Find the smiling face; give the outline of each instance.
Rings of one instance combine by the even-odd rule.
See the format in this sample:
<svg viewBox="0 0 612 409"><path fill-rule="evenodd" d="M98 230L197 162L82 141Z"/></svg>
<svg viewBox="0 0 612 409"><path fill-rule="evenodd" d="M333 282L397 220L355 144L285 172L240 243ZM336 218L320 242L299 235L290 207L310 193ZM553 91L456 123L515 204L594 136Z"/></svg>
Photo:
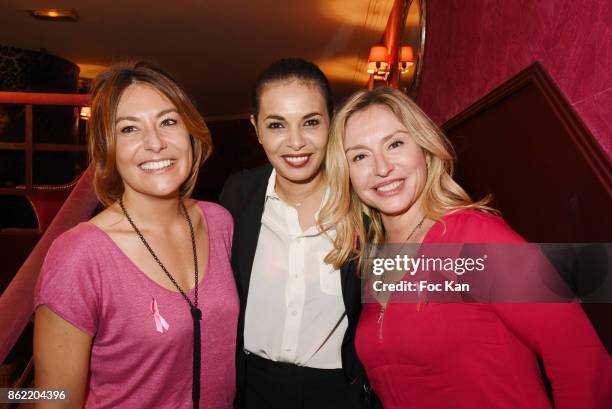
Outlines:
<svg viewBox="0 0 612 409"><path fill-rule="evenodd" d="M117 107L115 124L116 146L116 167L123 181L126 195L135 193L158 197L167 197L178 196L180 187L189 176L192 165L192 151L189 133L175 106L166 97L151 86L135 83L124 90Z"/></svg>
<svg viewBox="0 0 612 409"><path fill-rule="evenodd" d="M251 117L251 121L256 129L258 138L269 160L275 169L278 177L294 183L302 183L310 181L319 174L324 156L328 138L329 120L324 96L321 90L313 83L296 80L278 81L267 84L260 96L258 118Z"/></svg>
<svg viewBox="0 0 612 409"><path fill-rule="evenodd" d="M405 127L389 109L380 105L374 105L352 115L346 123L344 143L352 187L361 200L369 206L379 210L383 216L394 216L404 214L415 205L420 208L421 194L425 185L427 174L426 160L422 149L411 137Z"/></svg>

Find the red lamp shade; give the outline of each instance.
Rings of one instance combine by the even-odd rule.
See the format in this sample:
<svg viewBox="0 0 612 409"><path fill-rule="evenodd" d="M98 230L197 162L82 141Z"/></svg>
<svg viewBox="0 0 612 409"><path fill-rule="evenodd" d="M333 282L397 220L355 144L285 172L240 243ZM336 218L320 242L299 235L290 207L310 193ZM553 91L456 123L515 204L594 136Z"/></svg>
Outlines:
<svg viewBox="0 0 612 409"><path fill-rule="evenodd" d="M400 56L400 62L414 62L414 57L413 48L409 46L403 46L401 47Z"/></svg>
<svg viewBox="0 0 612 409"><path fill-rule="evenodd" d="M373 46L370 50L370 56L369 54L368 62L387 62L388 60L388 52L387 47L383 46Z"/></svg>

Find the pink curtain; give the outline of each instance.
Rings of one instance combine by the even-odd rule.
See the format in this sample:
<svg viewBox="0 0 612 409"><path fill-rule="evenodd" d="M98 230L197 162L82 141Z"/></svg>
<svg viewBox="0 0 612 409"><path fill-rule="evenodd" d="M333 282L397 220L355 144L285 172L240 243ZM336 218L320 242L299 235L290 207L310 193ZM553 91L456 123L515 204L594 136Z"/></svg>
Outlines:
<svg viewBox="0 0 612 409"><path fill-rule="evenodd" d="M33 300L34 290L42 263L49 247L56 237L81 222L90 219L98 202L94 193L92 184L93 176L93 167L91 166L83 173L73 190L43 235L0 298L0 318L2 329L0 333L0 362L3 362L31 317L33 312Z"/></svg>

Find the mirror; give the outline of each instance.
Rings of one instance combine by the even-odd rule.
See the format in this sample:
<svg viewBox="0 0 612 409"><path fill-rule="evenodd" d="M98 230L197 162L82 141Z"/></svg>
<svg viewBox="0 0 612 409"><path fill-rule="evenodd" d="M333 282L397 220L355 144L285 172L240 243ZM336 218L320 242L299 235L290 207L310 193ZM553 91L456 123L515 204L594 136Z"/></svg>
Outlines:
<svg viewBox="0 0 612 409"><path fill-rule="evenodd" d="M412 47L414 60L414 63L408 67L406 72L400 74L400 79L399 86L401 90L408 94L411 98L416 99L420 82L423 59L423 52L425 47L426 27L426 0L413 0L409 2L405 23L400 45Z"/></svg>

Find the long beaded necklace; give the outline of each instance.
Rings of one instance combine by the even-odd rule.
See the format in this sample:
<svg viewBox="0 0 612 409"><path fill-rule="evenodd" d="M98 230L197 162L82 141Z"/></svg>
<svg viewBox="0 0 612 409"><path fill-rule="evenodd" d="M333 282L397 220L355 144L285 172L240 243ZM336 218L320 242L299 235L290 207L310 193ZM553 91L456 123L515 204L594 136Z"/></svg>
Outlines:
<svg viewBox="0 0 612 409"><path fill-rule="evenodd" d="M195 235L191 219L182 200L180 203L181 209L184 214L189 226L194 260L195 280L195 291L194 300L193 304L189 298L160 260L148 243L129 215L123 203L123 198L119 198L119 204L126 218L144 245L157 263L187 302L189 306L193 322L194 333L193 342L192 400L194 409L199 408L200 392L200 383L201 371L200 367L201 361L201 334L200 323L202 316L201 310L198 307L198 286L199 278L197 253Z"/></svg>
<svg viewBox="0 0 612 409"><path fill-rule="evenodd" d="M382 328L384 319L384 315L388 304L384 304L380 303L380 310L378 319L379 333L379 339L382 339ZM404 245L401 246L400 252L402 251L406 243L410 240L417 230L421 228L425 220L425 216L423 216L416 226L413 229L404 241Z"/></svg>

